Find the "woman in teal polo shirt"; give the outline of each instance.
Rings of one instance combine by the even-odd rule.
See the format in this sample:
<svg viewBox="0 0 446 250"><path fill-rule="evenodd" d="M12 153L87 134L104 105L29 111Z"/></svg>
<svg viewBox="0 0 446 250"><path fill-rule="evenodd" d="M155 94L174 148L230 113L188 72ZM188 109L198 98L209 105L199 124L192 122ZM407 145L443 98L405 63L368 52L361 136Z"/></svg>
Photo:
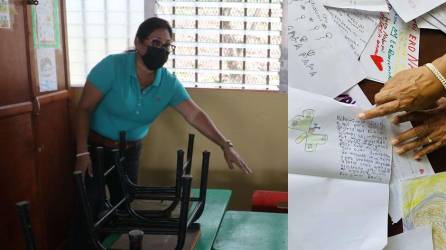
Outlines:
<svg viewBox="0 0 446 250"><path fill-rule="evenodd" d="M158 18L149 18L139 26L135 39L135 50L121 54L109 55L95 66L89 74L78 106L76 135L77 147L76 164L75 168L92 177L92 164L88 149L88 144L105 146L112 145L117 145L120 131L126 131L127 140L135 143L126 152L126 167L129 176L135 183L137 180L138 164L141 141L147 134L152 123L166 107L172 107L182 115L186 121L211 140L221 147L228 166L232 169L234 164L247 174L253 173L236 151L231 143L217 128L209 117L190 97L185 89L175 76L162 67L167 60L169 53L173 50L172 39L172 30L170 26L165 20ZM78 222L75 222L74 249L88 249L85 237ZM107 180L112 202L120 199L119 180L112 176L112 180ZM95 196L94 179L87 177L85 181L93 211L95 209Z"/></svg>
<svg viewBox="0 0 446 250"><path fill-rule="evenodd" d="M162 67L172 49L172 30L170 26L165 20L158 18L149 18L139 26L135 40L135 51L126 53L112 55L108 56L95 66L88 75L78 108L76 136L77 146L77 152L76 169L92 176L91 163L87 148L88 138L91 131L105 139L117 141L120 131L126 131L128 141L138 141L144 138L148 132L151 124L165 108L172 107L182 115L186 121L215 143L221 147L228 165L232 169L234 163L245 173L251 173L250 169L235 150L232 144L217 128L209 117L190 97L185 89L175 76Z"/></svg>

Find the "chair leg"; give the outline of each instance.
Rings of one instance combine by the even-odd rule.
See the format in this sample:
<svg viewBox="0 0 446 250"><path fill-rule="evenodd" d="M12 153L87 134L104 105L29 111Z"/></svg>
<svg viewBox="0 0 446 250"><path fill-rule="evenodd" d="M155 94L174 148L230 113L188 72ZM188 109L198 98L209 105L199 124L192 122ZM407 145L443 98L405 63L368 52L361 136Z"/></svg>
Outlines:
<svg viewBox="0 0 446 250"><path fill-rule="evenodd" d="M184 246L186 238L187 230L188 219L189 205L191 189L192 178L190 175L186 175L182 177L182 195L181 200L180 219L179 226L177 243L176 250L182 250Z"/></svg>
<svg viewBox="0 0 446 250"><path fill-rule="evenodd" d="M210 152L204 150L203 154L202 165L201 174L200 185L200 189L199 198L200 206L197 212L192 220L192 222L196 222L201 216L204 210L205 205L206 201L207 184L208 178L209 162L210 156Z"/></svg>
<svg viewBox="0 0 446 250"><path fill-rule="evenodd" d="M16 203L16 207L17 207L22 227L26 242L27 250L36 250L34 237L30 220L29 215L29 202L25 201L21 201L21 202Z"/></svg>

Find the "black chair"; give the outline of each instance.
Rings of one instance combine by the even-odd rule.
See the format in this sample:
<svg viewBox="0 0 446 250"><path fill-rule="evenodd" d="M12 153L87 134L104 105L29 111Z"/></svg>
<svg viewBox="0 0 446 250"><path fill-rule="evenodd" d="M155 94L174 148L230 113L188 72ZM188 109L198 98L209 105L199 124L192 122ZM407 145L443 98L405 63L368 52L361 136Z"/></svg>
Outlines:
<svg viewBox="0 0 446 250"><path fill-rule="evenodd" d="M126 233L136 228L140 229L146 234L172 234L178 236L176 249L179 250L183 248L185 241L187 230L199 227L195 222L201 215L204 209L206 193L209 162L210 153L205 151L203 155L200 189L200 194L198 198L191 197L191 187L192 177L186 172L190 173L192 153L190 153L190 158L184 165L184 153L181 149L177 151L177 160L176 183L175 187L146 187L138 186L130 181L123 166L124 159L122 151L116 150L112 150L114 158L114 164L104 172L104 150L101 146L95 149L95 158L94 177L99 189L100 202L101 206L97 218L93 213L88 198L82 174L79 170L74 172L76 184L81 202L85 223L89 237L96 249L105 249L101 242L100 237L103 233ZM121 180L122 189L124 194L122 198L117 204L113 204L107 199L105 189L105 177L113 171L117 171ZM166 209L158 211L136 211L131 208L131 202L137 199L154 200L171 200L172 204ZM179 205L180 213L179 217L172 217L170 211L176 208ZM123 217L122 213L117 211L122 209L124 206L128 214ZM196 206L189 206L192 202ZM189 146L188 153L192 152ZM192 144L190 139L188 145Z"/></svg>
<svg viewBox="0 0 446 250"><path fill-rule="evenodd" d="M195 134L189 134L188 139L186 162L183 163L184 154L181 150L177 152L177 165L175 186L171 187L151 187L139 186L131 181L127 175L125 169L125 165L119 172L123 191L128 197L128 201L130 202L134 200L152 200L171 201L171 204L165 209L157 211L136 211L130 207L130 203L125 204L127 212L131 215L142 219L163 216L170 216L171 212L176 208L180 201L181 183L181 175L191 175L194 141ZM198 203L196 204L198 212L195 217L194 221L198 220L204 209L206 199L206 195L208 174L209 155L210 153L205 151L203 154L203 159L201 173L199 196L191 199L193 201ZM120 132L119 155L119 159L116 159L115 164L124 163L125 155L126 136L125 132Z"/></svg>
<svg viewBox="0 0 446 250"><path fill-rule="evenodd" d="M35 250L36 248L35 243L34 236L30 219L29 212L29 202L27 201L22 201L17 203L16 204L16 205L19 215L21 225L27 248L27 250Z"/></svg>

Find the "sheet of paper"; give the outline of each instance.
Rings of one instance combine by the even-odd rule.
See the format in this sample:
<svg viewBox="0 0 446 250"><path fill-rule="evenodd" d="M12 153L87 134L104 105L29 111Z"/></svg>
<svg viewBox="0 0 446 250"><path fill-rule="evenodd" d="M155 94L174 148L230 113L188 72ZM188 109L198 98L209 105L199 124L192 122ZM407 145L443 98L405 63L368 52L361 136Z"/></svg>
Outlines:
<svg viewBox="0 0 446 250"><path fill-rule="evenodd" d="M34 44L36 48L40 48L44 47L49 48L60 48L60 27L59 12L58 1L50 0L39 0L39 4L32 7L33 33Z"/></svg>
<svg viewBox="0 0 446 250"><path fill-rule="evenodd" d="M9 4L9 0L0 0L0 28L7 28L7 29L11 28L11 21Z"/></svg>
<svg viewBox="0 0 446 250"><path fill-rule="evenodd" d="M360 12L351 10L347 10L332 8L327 8L333 19L349 44L355 55L358 59L375 30L379 22L379 15L375 14Z"/></svg>
<svg viewBox="0 0 446 250"><path fill-rule="evenodd" d="M289 173L338 178L385 183L389 183L391 166L391 146L389 142L389 136L390 130L385 120L380 118L367 121L361 121L355 117L363 110L356 106L341 103L333 99L303 91L289 88L288 97L288 159Z"/></svg>
<svg viewBox="0 0 446 250"><path fill-rule="evenodd" d="M324 3L325 6L333 7L338 8L343 8L361 10L370 11L385 12L389 12L388 5L386 1L387 0L325 0Z"/></svg>
<svg viewBox="0 0 446 250"><path fill-rule="evenodd" d="M436 18L429 13L426 14L422 16L422 19L425 20L427 24L428 23L445 33L446 33L446 23L443 23L441 22Z"/></svg>
<svg viewBox="0 0 446 250"><path fill-rule="evenodd" d="M295 0L289 3L288 8L288 76L289 86L324 95L334 98L365 78L365 73L362 69L352 50L348 45L345 39L325 7L324 8L319 0Z"/></svg>
<svg viewBox="0 0 446 250"><path fill-rule="evenodd" d="M424 226L422 227L416 228L394 236L388 239L388 245L383 250L433 250L432 233L432 228L429 226Z"/></svg>
<svg viewBox="0 0 446 250"><path fill-rule="evenodd" d="M430 14L426 14L416 19L417 25L420 29L438 29L437 27L429 22L425 19L424 18L425 15L429 15Z"/></svg>
<svg viewBox="0 0 446 250"><path fill-rule="evenodd" d="M403 155L398 155L394 149L392 160L392 172L390 182L389 212L389 214L393 223L397 223L401 219L403 215L402 210L402 204L401 181L418 177L422 176L433 175L434 171L427 157L423 157L420 161L412 160L410 152ZM408 122L400 124L399 126L391 125L392 136L396 136L398 134L411 128L412 128L411 124Z"/></svg>
<svg viewBox="0 0 446 250"><path fill-rule="evenodd" d="M373 106L372 105L362 90L358 85L354 85L352 88L335 98L335 100L348 104L355 105L363 109L369 109Z"/></svg>
<svg viewBox="0 0 446 250"><path fill-rule="evenodd" d="M403 224L404 228L410 230L423 226L432 226L432 234L434 246L434 249L439 250L446 249L446 230L444 225L446 224L446 171L435 175L413 179L402 182L403 202Z"/></svg>
<svg viewBox="0 0 446 250"><path fill-rule="evenodd" d="M354 250L372 250L383 249L387 242L387 227L388 185L378 183L318 177L293 174L288 174L288 203L289 207L288 238L288 249L299 249L324 250L331 249Z"/></svg>
<svg viewBox="0 0 446 250"><path fill-rule="evenodd" d="M47 48L37 48L36 51L38 73L39 87L40 92L43 92L57 90L57 73L56 69L57 69L55 57L55 49Z"/></svg>
<svg viewBox="0 0 446 250"><path fill-rule="evenodd" d="M360 59L361 64L367 73L367 78L383 83L402 70L418 67L419 54L420 32L415 21L405 24L392 8L389 13L381 13L378 27L363 52Z"/></svg>
<svg viewBox="0 0 446 250"><path fill-rule="evenodd" d="M403 22L408 22L424 14L442 4L446 2L446 0L417 0L419 1L413 0L389 0L390 4L391 4L398 14L405 21Z"/></svg>

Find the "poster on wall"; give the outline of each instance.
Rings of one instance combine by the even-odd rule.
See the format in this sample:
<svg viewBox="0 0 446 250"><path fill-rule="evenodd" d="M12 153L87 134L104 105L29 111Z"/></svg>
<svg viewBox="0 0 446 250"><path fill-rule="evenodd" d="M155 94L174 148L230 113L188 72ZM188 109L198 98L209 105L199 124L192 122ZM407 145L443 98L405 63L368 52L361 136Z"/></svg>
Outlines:
<svg viewBox="0 0 446 250"><path fill-rule="evenodd" d="M55 49L51 48L37 48L36 51L37 65L38 71L39 91L44 92L57 90L57 76L55 54Z"/></svg>
<svg viewBox="0 0 446 250"><path fill-rule="evenodd" d="M0 28L4 28L9 29L11 28L11 20L10 15L9 0L0 0Z"/></svg>
<svg viewBox="0 0 446 250"><path fill-rule="evenodd" d="M32 18L33 34L34 46L37 48L60 48L60 28L59 9L58 0L39 0L39 4L32 7Z"/></svg>

